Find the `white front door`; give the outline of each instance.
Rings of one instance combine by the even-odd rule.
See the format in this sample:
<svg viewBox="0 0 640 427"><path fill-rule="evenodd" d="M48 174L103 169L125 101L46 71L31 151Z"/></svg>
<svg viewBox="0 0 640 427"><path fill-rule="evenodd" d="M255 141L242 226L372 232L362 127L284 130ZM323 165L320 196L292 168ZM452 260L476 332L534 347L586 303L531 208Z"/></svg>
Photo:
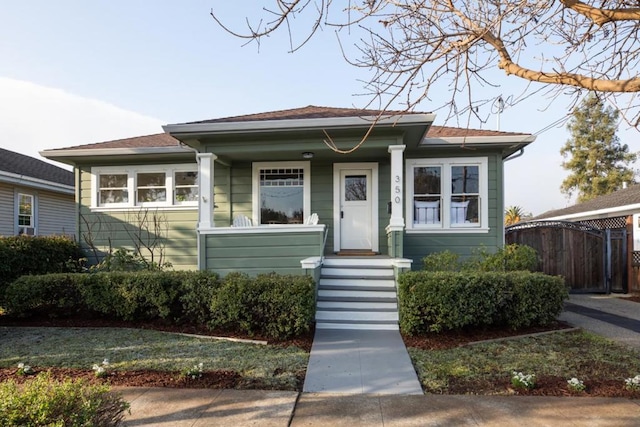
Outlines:
<svg viewBox="0 0 640 427"><path fill-rule="evenodd" d="M369 250L378 251L377 220L377 164L341 164L334 166L334 177L334 212L336 216L334 223L336 227L334 237L334 250Z"/></svg>

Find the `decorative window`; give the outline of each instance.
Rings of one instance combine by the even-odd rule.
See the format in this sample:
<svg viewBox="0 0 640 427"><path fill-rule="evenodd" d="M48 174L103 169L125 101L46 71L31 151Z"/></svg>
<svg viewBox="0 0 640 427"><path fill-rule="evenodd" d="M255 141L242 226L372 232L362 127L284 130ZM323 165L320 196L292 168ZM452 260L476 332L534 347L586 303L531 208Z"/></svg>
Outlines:
<svg viewBox="0 0 640 427"><path fill-rule="evenodd" d="M488 181L487 170L487 158L453 158L449 159L407 159L407 228L416 230L457 229L488 229L487 188Z"/></svg>
<svg viewBox="0 0 640 427"><path fill-rule="evenodd" d="M35 235L34 203L34 196L28 194L18 193L17 197L18 201L18 211L17 216L18 234Z"/></svg>
<svg viewBox="0 0 640 427"><path fill-rule="evenodd" d="M253 169L254 183L253 199L254 205L253 209L254 223L262 225L277 224L303 224L310 213L310 187L309 162L294 162L264 163L254 163Z"/></svg>
<svg viewBox="0 0 640 427"><path fill-rule="evenodd" d="M197 206L198 186L198 174L196 165L187 164L183 165L112 167L92 168L92 185L96 190L92 199L92 208L129 208L137 206L167 207L174 206Z"/></svg>

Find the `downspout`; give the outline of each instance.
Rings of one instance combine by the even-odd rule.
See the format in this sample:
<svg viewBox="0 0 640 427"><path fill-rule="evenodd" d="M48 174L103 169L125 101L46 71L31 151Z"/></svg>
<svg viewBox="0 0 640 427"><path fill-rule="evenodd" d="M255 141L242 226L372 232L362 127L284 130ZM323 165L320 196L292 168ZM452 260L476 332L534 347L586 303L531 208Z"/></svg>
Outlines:
<svg viewBox="0 0 640 427"><path fill-rule="evenodd" d="M503 158L503 162L506 162L517 158L522 156L524 153L524 147L519 149L519 152L513 154L505 158Z"/></svg>

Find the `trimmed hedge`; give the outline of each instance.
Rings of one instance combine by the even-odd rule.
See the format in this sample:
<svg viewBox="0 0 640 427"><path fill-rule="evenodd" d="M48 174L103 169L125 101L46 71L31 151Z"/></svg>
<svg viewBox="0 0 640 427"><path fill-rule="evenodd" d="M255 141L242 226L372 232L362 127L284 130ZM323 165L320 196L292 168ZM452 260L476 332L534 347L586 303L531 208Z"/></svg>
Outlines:
<svg viewBox="0 0 640 427"><path fill-rule="evenodd" d="M176 324L208 325L213 328L279 339L283 339L302 334L310 330L315 311L314 282L310 277L302 276L262 275L254 278L238 273L229 275L221 280L215 273L203 272L145 271L141 272L119 272L56 274L37 276L22 276L7 287L5 307L9 315L26 316L41 313L53 316L101 314L112 318L130 321L147 321L159 319Z"/></svg>
<svg viewBox="0 0 640 427"><path fill-rule="evenodd" d="M43 373L22 385L18 385L15 381L11 380L0 383L0 425L7 427L20 426L41 426L70 427L101 426L108 427L122 425L123 418L130 405L119 396L110 392L109 387L105 385L90 385L84 380L76 380L68 379L62 382L53 380L49 373Z"/></svg>
<svg viewBox="0 0 640 427"><path fill-rule="evenodd" d="M562 310L564 301L568 296L568 291L561 277L521 271L511 272L439 272L417 271L400 274L398 292L400 323L401 330L408 335L413 335L450 330L491 326L506 326L514 329L537 325L545 325L555 320Z"/></svg>
<svg viewBox="0 0 640 427"><path fill-rule="evenodd" d="M423 258L423 269L430 271L524 271L537 271L539 262L537 251L528 245L510 244L500 248L494 253L488 252L485 247L473 251L473 255L469 259L461 260L459 254L446 250L432 253Z"/></svg>
<svg viewBox="0 0 640 427"><path fill-rule="evenodd" d="M0 300L4 292L4 288L14 280L21 276L29 274L37 275L51 273L73 272L78 271L80 260L85 257L78 243L65 236L23 236L0 237Z"/></svg>

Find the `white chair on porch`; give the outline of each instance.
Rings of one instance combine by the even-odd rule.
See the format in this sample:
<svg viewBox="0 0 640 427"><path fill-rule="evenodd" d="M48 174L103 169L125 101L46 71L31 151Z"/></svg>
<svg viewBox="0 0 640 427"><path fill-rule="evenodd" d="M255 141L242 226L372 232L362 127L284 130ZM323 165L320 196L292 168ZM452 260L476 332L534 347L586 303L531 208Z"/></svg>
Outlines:
<svg viewBox="0 0 640 427"><path fill-rule="evenodd" d="M305 223L305 225L317 225L319 220L318 215L317 213L312 213L307 219Z"/></svg>
<svg viewBox="0 0 640 427"><path fill-rule="evenodd" d="M253 226L252 222L250 218L244 215L236 215L233 221L232 227L251 227Z"/></svg>

